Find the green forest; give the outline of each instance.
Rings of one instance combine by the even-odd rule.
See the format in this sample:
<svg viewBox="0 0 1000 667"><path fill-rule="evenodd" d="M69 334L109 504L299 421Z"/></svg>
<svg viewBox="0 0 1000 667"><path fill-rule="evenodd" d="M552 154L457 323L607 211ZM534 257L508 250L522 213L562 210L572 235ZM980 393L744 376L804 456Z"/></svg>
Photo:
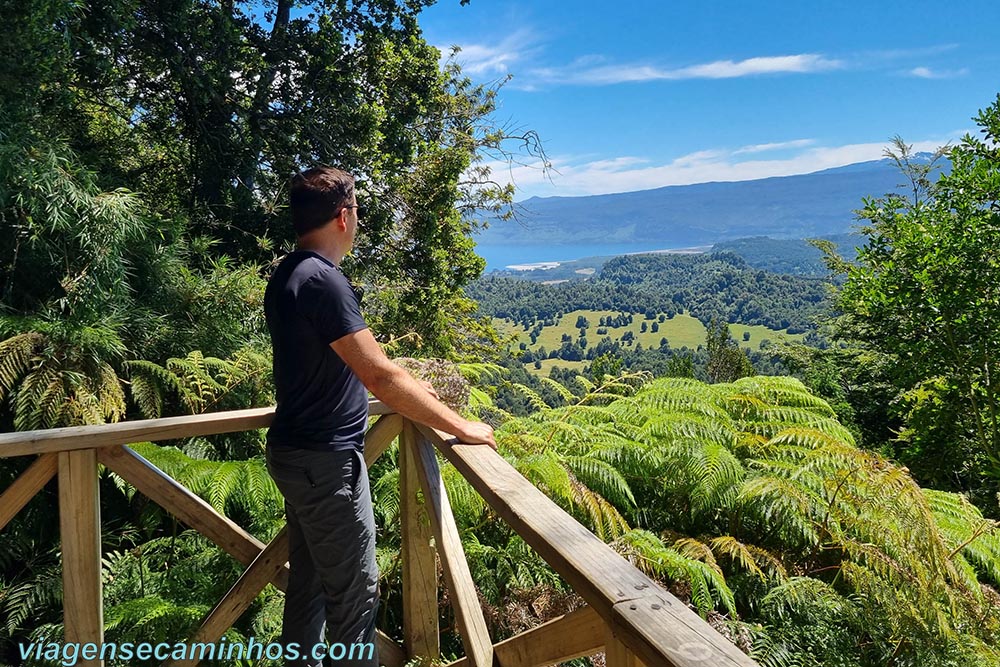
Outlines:
<svg viewBox="0 0 1000 667"><path fill-rule="evenodd" d="M825 272L817 272L814 255L739 257L740 243L703 256L644 255L613 258L589 279L556 285L486 276L473 237L484 224L509 225L516 191L494 178L489 165L521 154L545 158L540 137L497 116L502 84L477 85L424 37L418 18L432 0L302 1L253 4L200 0L28 0L5 4L0 47L0 433L272 406L271 354L262 303L267 277L295 242L286 205L288 176L313 163L338 165L356 174L364 217L344 271L362 292L364 316L387 353L439 387L460 410L495 425L500 454L583 525L697 611L734 644L765 666L1000 666L1000 328L1000 95L969 111L977 130L939 152L948 169L916 159L901 138L886 149L911 187L859 201L857 253L819 239ZM102 467L100 480L106 641L174 641L189 636L243 569L227 554ZM494 642L574 608L578 597L452 468L441 468ZM52 482L0 531L0 665L20 665L19 644L63 635L58 495ZM265 467L263 431L136 445L135 450L266 543L284 523L282 499ZM382 589L380 629L399 638L401 607L398 449L395 444L371 469ZM226 636L233 641L273 641L280 630L283 594L269 585ZM451 608L440 605L443 658L463 654ZM0 493L31 463L27 457L0 458ZM690 338L675 346L664 334L683 322Z"/></svg>

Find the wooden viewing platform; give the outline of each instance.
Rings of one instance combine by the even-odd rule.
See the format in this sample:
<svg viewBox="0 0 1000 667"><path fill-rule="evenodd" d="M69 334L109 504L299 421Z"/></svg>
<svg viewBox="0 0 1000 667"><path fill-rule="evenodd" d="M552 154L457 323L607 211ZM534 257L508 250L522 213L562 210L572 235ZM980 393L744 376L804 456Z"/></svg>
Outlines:
<svg viewBox="0 0 1000 667"><path fill-rule="evenodd" d="M435 551L440 559L466 656L451 665L466 667L541 667L605 651L608 666L749 667L757 665L694 612L613 550L542 493L490 447L462 445L447 434L415 424L373 400L370 414L379 416L365 436L365 460L369 466L399 437L403 627L403 646L379 631L380 661L388 667L400 667L413 656L439 657L438 596ZM65 641L103 643L103 621L98 463L104 465L185 524L205 536L247 567L188 641L217 642L269 582L283 591L288 581L287 534L284 528L266 545L128 447L131 443L166 440L267 428L274 408L266 408L98 425L0 434L0 457L35 456L34 462L0 495L0 531L57 473L62 550ZM584 607L498 643L491 641L442 479L435 449L454 465L484 499L588 604ZM86 667L104 665L101 660L79 660ZM198 663L167 661L163 667Z"/></svg>

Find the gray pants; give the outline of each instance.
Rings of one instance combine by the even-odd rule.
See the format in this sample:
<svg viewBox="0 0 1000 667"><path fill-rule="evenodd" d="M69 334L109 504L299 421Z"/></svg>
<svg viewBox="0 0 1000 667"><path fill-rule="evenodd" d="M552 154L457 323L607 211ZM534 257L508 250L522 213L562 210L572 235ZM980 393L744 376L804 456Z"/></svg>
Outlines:
<svg viewBox="0 0 1000 667"><path fill-rule="evenodd" d="M299 660L286 660L286 665L297 667L318 667L323 664L356 667L378 667L375 647L375 620L378 603L378 575L375 557L375 530L369 482L363 455L355 450L325 452L301 449L274 449L266 447L267 469L284 497L289 537L289 580L286 594L281 641L288 647L295 642L302 656ZM337 651L338 642L350 650L354 644L372 644L371 659L367 647L363 653L356 646L352 658ZM313 646L326 643L330 649L325 660L312 657Z"/></svg>

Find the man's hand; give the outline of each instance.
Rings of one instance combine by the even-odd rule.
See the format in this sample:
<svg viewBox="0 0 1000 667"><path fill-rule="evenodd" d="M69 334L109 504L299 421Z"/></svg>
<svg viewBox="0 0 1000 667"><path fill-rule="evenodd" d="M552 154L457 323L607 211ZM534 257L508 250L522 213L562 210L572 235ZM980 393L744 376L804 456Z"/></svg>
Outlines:
<svg viewBox="0 0 1000 667"><path fill-rule="evenodd" d="M497 446L494 435L494 429L486 423L467 421L454 434L463 444L482 444L489 445L492 449L497 450Z"/></svg>

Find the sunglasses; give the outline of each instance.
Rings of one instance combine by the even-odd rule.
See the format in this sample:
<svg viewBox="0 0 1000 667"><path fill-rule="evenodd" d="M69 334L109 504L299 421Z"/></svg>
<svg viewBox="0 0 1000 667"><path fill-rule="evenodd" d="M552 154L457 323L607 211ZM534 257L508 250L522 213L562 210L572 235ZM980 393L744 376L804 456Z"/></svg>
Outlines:
<svg viewBox="0 0 1000 667"><path fill-rule="evenodd" d="M341 208L346 209L357 209L357 215L359 219L365 217L367 210L364 206L357 204L351 205L345 205Z"/></svg>

